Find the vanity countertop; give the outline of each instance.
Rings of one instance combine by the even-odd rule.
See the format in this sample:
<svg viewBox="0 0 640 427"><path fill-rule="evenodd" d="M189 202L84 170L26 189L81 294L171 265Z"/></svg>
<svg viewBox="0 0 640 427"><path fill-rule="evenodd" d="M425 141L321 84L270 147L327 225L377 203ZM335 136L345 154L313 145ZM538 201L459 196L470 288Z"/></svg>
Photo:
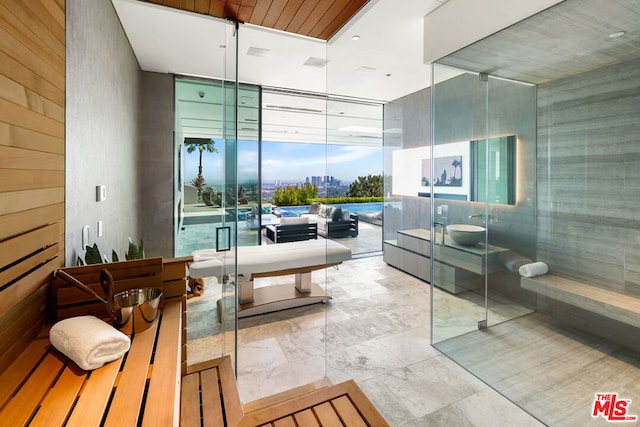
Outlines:
<svg viewBox="0 0 640 427"><path fill-rule="evenodd" d="M447 235L445 235L445 246L457 249L458 250L468 252L477 255L484 255L487 248L487 254L493 254L510 251L509 249L493 245L488 245L488 249L484 243L479 243L474 246L464 246L456 243ZM418 229L399 230L398 233L403 234L423 240L430 241L431 239L431 235L430 230L418 228ZM439 246L441 236L440 232L436 232L436 246Z"/></svg>

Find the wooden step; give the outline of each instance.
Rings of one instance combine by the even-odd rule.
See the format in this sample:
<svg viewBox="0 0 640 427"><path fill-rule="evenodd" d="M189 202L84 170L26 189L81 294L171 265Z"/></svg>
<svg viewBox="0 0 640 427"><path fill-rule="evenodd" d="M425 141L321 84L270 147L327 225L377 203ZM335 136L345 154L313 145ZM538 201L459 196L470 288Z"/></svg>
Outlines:
<svg viewBox="0 0 640 427"><path fill-rule="evenodd" d="M294 388L278 393L259 399L243 404L244 413L247 414L264 409L289 400L305 395L332 385L332 382L326 377L321 380L308 384Z"/></svg>

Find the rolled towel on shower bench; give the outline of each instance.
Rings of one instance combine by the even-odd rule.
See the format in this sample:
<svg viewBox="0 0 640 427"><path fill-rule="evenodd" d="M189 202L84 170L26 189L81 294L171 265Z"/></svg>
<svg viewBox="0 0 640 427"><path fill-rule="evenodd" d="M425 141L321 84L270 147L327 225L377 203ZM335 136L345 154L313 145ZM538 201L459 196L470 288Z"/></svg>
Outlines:
<svg viewBox="0 0 640 427"><path fill-rule="evenodd" d="M120 358L129 350L131 342L129 337L112 326L94 316L78 316L62 320L53 325L50 331L49 336L52 345L61 352L72 360L81 368L85 370L97 369L106 363Z"/></svg>
<svg viewBox="0 0 640 427"><path fill-rule="evenodd" d="M519 269L519 274L524 277L528 277L528 278L546 274L549 270L548 266L543 262L534 262L528 264L522 265Z"/></svg>

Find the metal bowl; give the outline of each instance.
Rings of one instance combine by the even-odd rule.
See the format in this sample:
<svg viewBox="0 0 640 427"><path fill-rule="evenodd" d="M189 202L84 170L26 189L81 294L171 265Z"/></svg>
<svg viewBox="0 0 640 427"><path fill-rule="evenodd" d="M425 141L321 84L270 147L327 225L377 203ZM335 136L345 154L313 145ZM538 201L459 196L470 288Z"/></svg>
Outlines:
<svg viewBox="0 0 640 427"><path fill-rule="evenodd" d="M133 335L149 328L157 321L159 312L159 305L163 294L161 289L155 288L145 288L141 289L134 289L118 293L113 296L113 320L116 327L124 333L128 335Z"/></svg>

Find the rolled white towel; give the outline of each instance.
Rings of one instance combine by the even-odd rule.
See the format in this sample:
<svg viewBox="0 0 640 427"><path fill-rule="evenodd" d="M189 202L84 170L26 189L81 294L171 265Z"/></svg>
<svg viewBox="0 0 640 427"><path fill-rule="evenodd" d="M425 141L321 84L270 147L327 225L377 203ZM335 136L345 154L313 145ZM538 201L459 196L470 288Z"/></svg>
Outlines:
<svg viewBox="0 0 640 427"><path fill-rule="evenodd" d="M72 360L81 368L85 370L97 369L106 363L120 358L129 350L131 342L129 337L112 326L94 316L78 316L62 320L53 325L48 336L53 346Z"/></svg>
<svg viewBox="0 0 640 427"><path fill-rule="evenodd" d="M519 269L519 275L526 277L533 277L546 274L549 270L548 266L543 262L535 262L523 265Z"/></svg>

